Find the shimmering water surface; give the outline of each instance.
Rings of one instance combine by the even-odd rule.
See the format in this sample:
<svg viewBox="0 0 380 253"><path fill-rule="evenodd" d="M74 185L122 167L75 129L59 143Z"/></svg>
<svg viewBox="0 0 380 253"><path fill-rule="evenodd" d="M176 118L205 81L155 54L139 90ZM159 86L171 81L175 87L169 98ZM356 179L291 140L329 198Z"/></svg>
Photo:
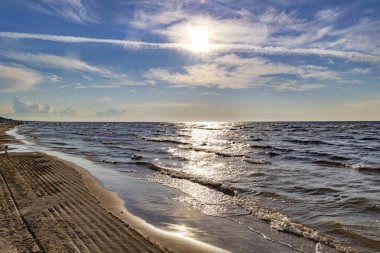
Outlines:
<svg viewBox="0 0 380 253"><path fill-rule="evenodd" d="M248 123L44 123L26 123L17 131L40 145L85 158L133 178L148 185L144 201L151 204L156 200L163 210L168 203L179 202L188 210L210 216L215 220L232 222L234 233L241 231L242 235L248 231L261 235L266 239L288 245L302 251L311 251L302 243L292 241L291 237L305 238L320 247L334 248L344 252L380 252L380 122L350 122ZM207 237L207 232L195 222L189 228L167 222L159 214L161 210L156 210L156 219L148 211L144 218L158 226L188 234L195 233L195 239L202 233ZM131 206L135 205L140 215L144 216L143 203L134 203L132 186L118 182L119 191ZM174 195L165 202L156 198L165 187L155 188L156 183L167 186L167 192L177 189L186 194ZM170 214L170 209L162 212ZM223 233L229 233L227 228ZM247 251L242 247L241 252Z"/></svg>

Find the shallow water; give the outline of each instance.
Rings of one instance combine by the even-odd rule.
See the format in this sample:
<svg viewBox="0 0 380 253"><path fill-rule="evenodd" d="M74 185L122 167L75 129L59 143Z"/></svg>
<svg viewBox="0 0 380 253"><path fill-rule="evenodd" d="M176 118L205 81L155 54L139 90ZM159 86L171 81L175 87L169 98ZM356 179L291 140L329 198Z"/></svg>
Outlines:
<svg viewBox="0 0 380 253"><path fill-rule="evenodd" d="M354 122L250 123L45 123L29 123L19 128L19 132L35 143L55 150L82 157L125 175L145 181L147 185L164 185L186 194L170 194L170 188L160 187L162 192L155 198L150 195L138 193L136 198L130 197L131 188L119 182L117 189L142 217L160 227L175 230L178 223L160 217L160 209L154 215L137 204L133 205L134 200L144 201L149 205L164 209L171 206L167 203L181 203L190 210L214 217L216 223L226 220L236 225L229 231L247 233L243 238L249 238L249 230L261 234L266 238L309 252L313 247L308 248L296 239L291 239L296 235L343 251L376 252L380 250L380 122ZM194 233L194 238L207 237L201 224L194 222L188 225ZM130 158L135 154L143 157L135 161ZM163 210L162 215L170 214L170 210ZM161 201L166 191L167 201ZM180 216L187 212L182 210Z"/></svg>

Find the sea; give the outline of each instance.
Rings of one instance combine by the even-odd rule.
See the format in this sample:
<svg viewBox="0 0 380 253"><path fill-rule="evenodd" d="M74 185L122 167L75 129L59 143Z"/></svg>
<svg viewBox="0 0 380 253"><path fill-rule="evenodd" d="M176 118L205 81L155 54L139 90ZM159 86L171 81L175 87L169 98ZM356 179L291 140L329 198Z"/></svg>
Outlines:
<svg viewBox="0 0 380 253"><path fill-rule="evenodd" d="M161 229L208 243L235 252L380 252L380 122L211 122L157 123L148 122L112 123L79 123L29 122L17 127L17 133L34 145L89 161L104 171L95 175L108 189L115 191L124 200L129 211Z"/></svg>

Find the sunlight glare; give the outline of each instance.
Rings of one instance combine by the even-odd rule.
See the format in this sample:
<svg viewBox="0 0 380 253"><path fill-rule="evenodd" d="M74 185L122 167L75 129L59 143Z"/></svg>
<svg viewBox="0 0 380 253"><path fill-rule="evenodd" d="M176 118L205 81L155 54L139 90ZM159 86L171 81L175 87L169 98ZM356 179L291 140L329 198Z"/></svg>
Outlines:
<svg viewBox="0 0 380 253"><path fill-rule="evenodd" d="M209 39L209 35L207 31L203 30L192 30L191 33L191 50L194 52L208 52L210 49Z"/></svg>

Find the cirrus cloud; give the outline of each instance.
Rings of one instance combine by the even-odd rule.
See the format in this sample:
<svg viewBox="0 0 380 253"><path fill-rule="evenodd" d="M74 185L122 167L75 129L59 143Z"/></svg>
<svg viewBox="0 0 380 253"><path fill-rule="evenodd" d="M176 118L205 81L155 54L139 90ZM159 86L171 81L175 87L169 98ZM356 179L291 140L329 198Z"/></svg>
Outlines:
<svg viewBox="0 0 380 253"><path fill-rule="evenodd" d="M324 49L320 47L310 48L289 48L278 46L259 46L251 44L241 44L237 43L233 44L221 44L223 43L216 44L214 43L209 45L212 52L233 53L241 52L242 53L273 55L310 55L340 58L355 62L364 62L380 64L380 56L374 54L351 51L345 51L330 49ZM0 37L18 39L30 39L68 43L90 43L113 44L122 46L126 48L143 49L164 49L184 51L192 50L191 44L187 43L164 43L146 42L126 40L106 39L91 38L87 37L66 36L56 35L10 32L0 32Z"/></svg>
<svg viewBox="0 0 380 253"><path fill-rule="evenodd" d="M94 13L94 3L89 0L61 0L57 1L45 0L36 0L32 1L27 1L23 2L26 6L35 11L45 14L53 16L63 17L65 19L69 21L73 21L79 23L95 22L99 19Z"/></svg>
<svg viewBox="0 0 380 253"><path fill-rule="evenodd" d="M94 73L103 77L110 78L127 78L126 74L117 73L107 68L99 66L94 66L88 63L78 59L62 56L48 54L38 53L12 52L0 51L0 55L23 63L33 65L39 67L52 69L62 69L70 71L74 71Z"/></svg>
<svg viewBox="0 0 380 253"><path fill-rule="evenodd" d="M166 82L178 87L204 86L208 87L229 88L237 89L257 87L259 86L272 87L278 90L296 90L301 91L324 87L313 82L321 80L340 80L340 74L322 67L309 65L303 66L296 66L280 63L275 63L264 58L259 57L243 58L234 54L230 54L209 59L202 63L183 67L181 70L171 70L160 68L155 68L150 70L145 74L145 78L150 82Z"/></svg>

